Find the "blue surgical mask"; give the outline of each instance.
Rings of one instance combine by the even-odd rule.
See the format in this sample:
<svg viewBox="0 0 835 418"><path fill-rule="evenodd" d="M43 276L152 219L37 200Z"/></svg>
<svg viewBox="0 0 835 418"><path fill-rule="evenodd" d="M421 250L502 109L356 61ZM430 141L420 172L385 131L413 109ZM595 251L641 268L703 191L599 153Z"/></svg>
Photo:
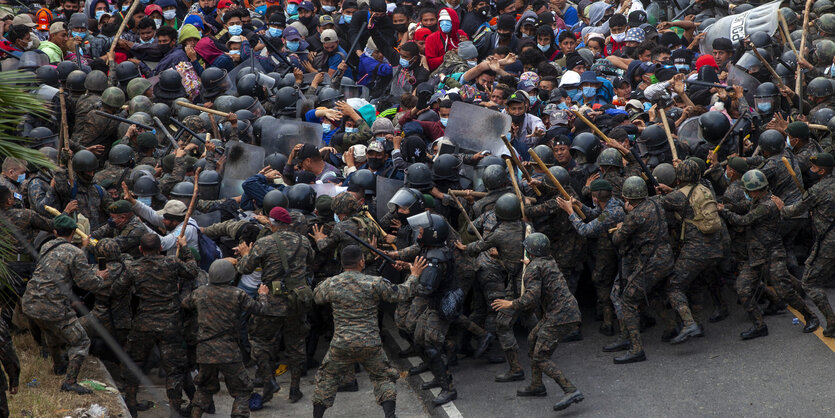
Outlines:
<svg viewBox="0 0 835 418"><path fill-rule="evenodd" d="M291 16L296 15L298 12L298 5L296 4L291 4L288 4L286 8L286 13Z"/></svg>
<svg viewBox="0 0 835 418"><path fill-rule="evenodd" d="M690 68L690 66L686 64L675 64L675 68L680 72L688 72Z"/></svg>
<svg viewBox="0 0 835 418"><path fill-rule="evenodd" d="M141 0L139 1L143 4L148 4L152 1L150 0Z"/></svg>
<svg viewBox="0 0 835 418"><path fill-rule="evenodd" d="M593 97L596 95L597 89L594 87L588 87L588 86L582 88L582 92L584 97Z"/></svg>
<svg viewBox="0 0 835 418"><path fill-rule="evenodd" d="M542 45L537 43L537 45L538 49L542 51L543 53L548 51L550 47L550 45L546 44L547 45Z"/></svg>
<svg viewBox="0 0 835 418"><path fill-rule="evenodd" d="M651 103L647 102L644 102L643 105L644 111L649 111L652 106Z"/></svg>
<svg viewBox="0 0 835 418"><path fill-rule="evenodd" d="M534 105L536 103L537 99L537 97L533 95L532 95L530 96L529 97L529 101L531 105Z"/></svg>
<svg viewBox="0 0 835 418"><path fill-rule="evenodd" d="M405 59L402 57L400 57L399 60L399 65L404 68L408 68L410 64L410 61Z"/></svg>
<svg viewBox="0 0 835 418"><path fill-rule="evenodd" d="M232 25L228 27L228 31L231 35L236 36L241 34L242 32L242 26L240 25Z"/></svg>
<svg viewBox="0 0 835 418"><path fill-rule="evenodd" d="M153 19L154 22L157 29L161 27L163 23L163 20L161 19Z"/></svg>
<svg viewBox="0 0 835 418"><path fill-rule="evenodd" d="M86 38L87 34L86 32L78 32L72 31L71 36L74 37L78 37L82 39Z"/></svg>
<svg viewBox="0 0 835 418"><path fill-rule="evenodd" d="M260 6L254 8L255 12L261 15L263 15L265 12L267 8L267 5L264 5Z"/></svg>
<svg viewBox="0 0 835 418"><path fill-rule="evenodd" d="M333 126L329 123L322 123L323 133L329 133L332 129Z"/></svg>
<svg viewBox="0 0 835 418"><path fill-rule="evenodd" d="M381 142L385 142L386 140L385 136L379 137L381 136L376 136L375 139L376 141Z"/></svg>
<svg viewBox="0 0 835 418"><path fill-rule="evenodd" d="M231 55L240 55L240 50L230 50L228 53Z"/></svg>
<svg viewBox="0 0 835 418"><path fill-rule="evenodd" d="M449 33L452 29L452 22L448 20L443 20L439 22L439 26L442 32L447 33Z"/></svg>
<svg viewBox="0 0 835 418"><path fill-rule="evenodd" d="M762 113L771 113L772 109L772 104L769 102L765 102L761 103L757 103L757 109Z"/></svg>
<svg viewBox="0 0 835 418"><path fill-rule="evenodd" d="M26 177L26 173L25 172L17 176L17 178L16 182L19 184L23 183L25 181Z"/></svg>
<svg viewBox="0 0 835 418"><path fill-rule="evenodd" d="M558 109L567 110L568 108L567 104L563 102L561 104L560 102L557 106Z"/></svg>
<svg viewBox="0 0 835 418"><path fill-rule="evenodd" d="M345 127L345 133L347 134L351 134L357 132L357 128L355 127Z"/></svg>
<svg viewBox="0 0 835 418"><path fill-rule="evenodd" d="M751 201L752 199L750 195L749 195L747 191L744 191L744 195L746 199L746 200Z"/></svg>
<svg viewBox="0 0 835 418"><path fill-rule="evenodd" d="M447 126L448 122L448 118L440 118L440 123L445 127Z"/></svg>
<svg viewBox="0 0 835 418"><path fill-rule="evenodd" d="M103 10L99 10L95 12L95 18L97 21L107 12Z"/></svg>
<svg viewBox="0 0 835 418"><path fill-rule="evenodd" d="M723 176L725 180L729 183L731 183L731 179L728 176L726 172L723 172Z"/></svg>
<svg viewBox="0 0 835 418"><path fill-rule="evenodd" d="M121 6L121 10L122 12L126 12L130 8L130 4L126 4Z"/></svg>
<svg viewBox="0 0 835 418"><path fill-rule="evenodd" d="M276 38L281 37L283 33L283 29L275 28L269 28L268 31L270 37L274 37Z"/></svg>
<svg viewBox="0 0 835 418"><path fill-rule="evenodd" d="M287 41L286 45L287 49L293 52L294 52L298 51L300 44L300 42L298 41Z"/></svg>
<svg viewBox="0 0 835 418"><path fill-rule="evenodd" d="M153 43L154 39L155 38L151 38L147 41L145 41L140 38L140 44L148 44Z"/></svg>
<svg viewBox="0 0 835 418"><path fill-rule="evenodd" d="M352 17L352 15L342 15L341 18L342 23L349 24L350 24Z"/></svg>
<svg viewBox="0 0 835 418"><path fill-rule="evenodd" d="M163 18L166 20L174 20L176 17L176 10L174 9L170 10L167 10L163 11Z"/></svg>
<svg viewBox="0 0 835 418"><path fill-rule="evenodd" d="M338 223L340 222L340 220L338 216L339 215L334 214L333 217L335 222Z"/></svg>
<svg viewBox="0 0 835 418"><path fill-rule="evenodd" d="M334 6L326 5L322 5L322 9L326 12L330 13L336 10L336 7Z"/></svg>
<svg viewBox="0 0 835 418"><path fill-rule="evenodd" d="M150 207L152 203L152 197L148 196L150 197L138 197L137 200L145 205Z"/></svg>

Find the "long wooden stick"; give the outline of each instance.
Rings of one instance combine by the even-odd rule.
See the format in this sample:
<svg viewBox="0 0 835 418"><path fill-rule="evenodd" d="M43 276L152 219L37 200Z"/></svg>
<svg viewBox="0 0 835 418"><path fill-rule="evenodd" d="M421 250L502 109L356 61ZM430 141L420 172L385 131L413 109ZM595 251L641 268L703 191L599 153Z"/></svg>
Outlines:
<svg viewBox="0 0 835 418"><path fill-rule="evenodd" d="M529 149L528 151L534 161L538 164L545 174L556 186L563 198L570 201L571 197L559 182L550 171L544 163L534 151L533 153L533 149ZM578 204L573 207L581 219L585 219L585 216Z"/></svg>
<svg viewBox="0 0 835 418"><path fill-rule="evenodd" d="M796 57L800 56L794 44L791 39L790 32L786 21L781 12L778 15L779 26L782 32L783 36L786 41L790 46Z"/></svg>
<svg viewBox="0 0 835 418"><path fill-rule="evenodd" d="M803 23L800 47L798 51L795 52L798 63L796 71L796 86L795 92L799 100L799 106L802 106L802 73L802 67L799 60L804 59L802 55L805 47L807 30L809 19L809 15L811 7L815 0L807 0L805 5ZM802 112L802 109L798 109Z"/></svg>
<svg viewBox="0 0 835 418"><path fill-rule="evenodd" d="M520 170L523 176L529 183L529 184L536 194L537 196L541 196L542 194L535 184L532 183L532 179L529 173L521 163L516 155L515 150L510 143L506 135L502 135L501 138L506 146L510 152L510 156L515 164Z"/></svg>
<svg viewBox="0 0 835 418"><path fill-rule="evenodd" d="M805 190L802 184L798 178L793 168L787 158L788 157L782 157L781 160L784 165L801 193L805 193Z"/></svg>
<svg viewBox="0 0 835 418"><path fill-rule="evenodd" d="M63 87L59 88L59 100L61 116L61 133L63 138L61 146L65 151L68 156L69 154L70 147L69 144L70 140L68 131L67 112L66 104ZM68 158L67 164L68 174L68 178L72 188L74 185L74 171L72 165L72 159Z"/></svg>
<svg viewBox="0 0 835 418"><path fill-rule="evenodd" d="M619 147L614 147L615 141L610 138L603 133L600 129L585 117L582 113L577 110L572 110L572 112L588 126L592 129L593 132L604 140L608 144L613 148L618 149L624 157L626 154L621 151Z"/></svg>
<svg viewBox="0 0 835 418"><path fill-rule="evenodd" d="M109 58L114 52L116 48L118 40L119 40L126 26L128 21L131 19L132 15L141 2L139 0L135 0L131 6L126 13L123 20L112 41L108 55L108 59L107 64L109 64Z"/></svg>
<svg viewBox="0 0 835 418"><path fill-rule="evenodd" d="M769 72L774 79L777 84L778 88L782 89L785 85L782 80L782 79L776 72L773 68L762 56L759 52L756 47L752 47L752 51L761 63ZM793 101L791 96L786 96L789 102L789 103L793 105Z"/></svg>
<svg viewBox="0 0 835 418"><path fill-rule="evenodd" d="M196 205L197 200L198 196L198 184L197 180L202 169L203 168L199 168L195 171L194 178L195 179L192 196L190 202L186 215L183 222L181 223L182 227L180 233L179 238L185 237L185 233L190 218ZM180 250L181 247L177 246L176 255L179 256Z"/></svg>
<svg viewBox="0 0 835 418"><path fill-rule="evenodd" d="M223 112L213 109L208 108L190 103L181 101L175 101L174 104L185 107L205 112L211 114L223 117L228 118L230 113Z"/></svg>
<svg viewBox="0 0 835 418"><path fill-rule="evenodd" d="M51 215L57 216L61 215L61 212L54 208L48 205L44 205L44 210L48 213L53 214ZM76 228L74 232L77 235L83 240L88 238L88 235L83 232L80 228Z"/></svg>
<svg viewBox="0 0 835 418"><path fill-rule="evenodd" d="M662 120L663 125L666 135L669 146L671 150L673 159L677 161L678 157L677 150L675 145L667 118L666 113L663 109L657 108L656 110L659 114Z"/></svg>
<svg viewBox="0 0 835 418"><path fill-rule="evenodd" d="M213 114L209 113L208 115L211 125L212 131L215 136L215 138L220 139L221 139L217 122L216 121ZM208 142L209 138L207 138Z"/></svg>
<svg viewBox="0 0 835 418"><path fill-rule="evenodd" d="M515 193L518 199L519 199L522 218L527 221L525 214L524 198L519 187L517 182L516 173L510 158L506 158L505 161L508 170Z"/></svg>
<svg viewBox="0 0 835 418"><path fill-rule="evenodd" d="M448 194L455 196L459 196L463 197L470 196L476 199L483 198L488 193L484 192L480 192L469 190L448 190Z"/></svg>
<svg viewBox="0 0 835 418"><path fill-rule="evenodd" d="M474 232L479 240L483 240L483 236L481 234L475 226L470 218L467 213L465 209L461 203L458 199L453 199L456 203L469 226Z"/></svg>

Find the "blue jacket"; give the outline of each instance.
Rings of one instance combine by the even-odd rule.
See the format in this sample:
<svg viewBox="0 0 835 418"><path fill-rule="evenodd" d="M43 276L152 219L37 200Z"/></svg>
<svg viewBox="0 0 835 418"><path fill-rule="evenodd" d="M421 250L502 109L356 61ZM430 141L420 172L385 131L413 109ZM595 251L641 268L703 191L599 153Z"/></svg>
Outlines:
<svg viewBox="0 0 835 418"><path fill-rule="evenodd" d="M315 116L316 109L311 109L305 113L305 121L313 123L322 123L322 118ZM338 130L338 126L333 126L330 132L323 132L323 142L328 146L333 136Z"/></svg>
<svg viewBox="0 0 835 418"><path fill-rule="evenodd" d="M245 210L253 210L257 207L263 207L263 199L266 194L273 190L283 190L284 186L282 185L275 185L268 181L266 177L262 174L257 174L245 180L242 185L243 193L241 197L240 207Z"/></svg>
<svg viewBox="0 0 835 418"><path fill-rule="evenodd" d="M392 75L392 66L386 62L380 62L364 54L360 58L358 69L358 85L367 85L376 77L384 77Z"/></svg>

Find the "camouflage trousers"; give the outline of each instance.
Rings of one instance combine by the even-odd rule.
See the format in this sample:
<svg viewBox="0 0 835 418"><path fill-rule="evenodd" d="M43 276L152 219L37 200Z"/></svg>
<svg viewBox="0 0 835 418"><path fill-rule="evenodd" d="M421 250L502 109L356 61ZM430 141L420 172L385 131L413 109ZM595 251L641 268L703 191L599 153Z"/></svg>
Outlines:
<svg viewBox="0 0 835 418"><path fill-rule="evenodd" d="M433 347L439 351L443 352L446 341L446 337L451 323L441 318L440 314L435 308L427 307L418 320L415 330L414 338L416 343L424 348Z"/></svg>
<svg viewBox="0 0 835 418"><path fill-rule="evenodd" d="M77 318L87 334L91 338L96 338L94 337L105 338L100 331L104 331L114 338L118 342L120 346L124 346L126 342L130 329L114 329L108 321L100 318L92 312L89 313L79 318ZM98 326L94 325L94 321L100 325Z"/></svg>
<svg viewBox="0 0 835 418"><path fill-rule="evenodd" d="M144 331L132 330L128 336L126 350L131 359L140 367L155 344L159 347L160 355L160 366L165 375L166 387L166 393L169 400L181 400L187 359L186 345L181 328L162 331ZM126 381L126 391L135 391L139 384L139 378L123 363L120 370Z"/></svg>
<svg viewBox="0 0 835 418"><path fill-rule="evenodd" d="M809 256L806 260L804 272L802 278L802 287L808 296L827 318L827 326L829 326L831 321L835 320L835 314L832 313L832 309L827 297L822 287L830 283L835 272L835 257L826 257L820 252L832 250L823 249L833 240L830 239L815 243Z"/></svg>
<svg viewBox="0 0 835 418"><path fill-rule="evenodd" d="M488 332L497 333L497 312L489 308L492 303L495 299L504 299L508 297L506 284L509 277L514 279L520 274L521 268L515 268L509 273L496 261L482 253L478 258L480 267L476 273L476 277L484 298L487 310L483 328Z"/></svg>
<svg viewBox="0 0 835 418"><path fill-rule="evenodd" d="M78 319L74 316L62 321L46 321L30 318L41 331L44 342L54 359L60 359L62 356L61 352L65 350L70 361L77 359L83 360L89 353L91 342L87 334Z"/></svg>
<svg viewBox="0 0 835 418"><path fill-rule="evenodd" d="M256 315L252 317L248 330L249 338L252 348L251 356L257 366L257 378L266 381L271 377L278 365L278 347L283 340L289 370L293 376L301 376L306 360L306 338L310 328L305 312L292 312L287 317L280 317Z"/></svg>
<svg viewBox="0 0 835 418"><path fill-rule="evenodd" d="M419 319L426 309L429 301L425 298L420 296L416 296L409 300L398 304L396 308L394 316L395 324L398 328L414 336Z"/></svg>
<svg viewBox="0 0 835 418"><path fill-rule="evenodd" d="M231 417L249 417L249 398L253 389L253 383L242 362L230 363L209 364L203 363L198 364L198 374L194 381L196 388L196 392L193 403L204 411L210 407L212 396L220 391L218 373L222 373L228 392L234 399L231 413Z"/></svg>
<svg viewBox="0 0 835 418"><path fill-rule="evenodd" d="M621 281L616 281L612 289L611 296L616 315L622 323L622 334L628 334L632 342L632 347L630 351L635 353L643 350L642 344L640 338L640 310L641 306L645 306L649 307L649 296L655 288L663 284L667 281L667 277L641 277L639 272L638 277L634 277L630 280L624 283Z"/></svg>
<svg viewBox="0 0 835 418"><path fill-rule="evenodd" d="M717 267L722 260L721 257L705 259L694 257L689 257L682 255L676 261L674 269L674 274L670 279L666 287L666 293L670 304L673 310L678 313L682 320L684 327L691 325L695 322L686 294L695 280L701 275L707 271Z"/></svg>
<svg viewBox="0 0 835 418"><path fill-rule="evenodd" d="M792 286L790 275L785 262L785 257L777 255L754 267L748 262L744 263L736 281L736 288L740 301L753 323L759 326L764 325L762 314L756 300L755 292L760 286L760 281L763 277L766 283L773 286L778 298L802 313L807 311L805 303Z"/></svg>
<svg viewBox="0 0 835 418"><path fill-rule="evenodd" d="M399 376L399 372L391 366L381 346L349 348L336 347L331 344L315 377L315 388L313 396L313 404L329 408L333 405L338 386L343 380L342 376L353 371L355 362L361 364L368 374L373 386L374 395L378 404L390 400L396 400L396 381Z"/></svg>
<svg viewBox="0 0 835 418"><path fill-rule="evenodd" d="M543 373L553 379L558 383L565 393L571 393L577 389L557 366L551 358L560 338L576 330L578 324L574 323L566 324L556 324L556 322L546 316L535 325L528 335L527 339L529 348L528 353L531 360L532 376L534 386L541 385Z"/></svg>
<svg viewBox="0 0 835 418"><path fill-rule="evenodd" d="M513 331L514 325L520 318L524 327L528 329L533 329L537 323L538 319L533 311L519 311L512 309L504 309L496 313L497 334L497 338L503 351L513 350L517 352L519 348Z"/></svg>
<svg viewBox="0 0 835 418"><path fill-rule="evenodd" d="M595 259L594 266L592 270L591 279L595 289L597 301L596 311L601 313L611 306L612 303L610 297L611 290L618 270L618 261L617 254L611 251L599 251Z"/></svg>

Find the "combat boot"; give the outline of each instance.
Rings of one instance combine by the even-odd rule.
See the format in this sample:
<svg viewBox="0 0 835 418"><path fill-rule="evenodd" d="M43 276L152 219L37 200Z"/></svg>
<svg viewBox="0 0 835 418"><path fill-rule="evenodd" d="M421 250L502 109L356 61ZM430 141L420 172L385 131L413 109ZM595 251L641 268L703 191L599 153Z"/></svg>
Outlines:
<svg viewBox="0 0 835 418"><path fill-rule="evenodd" d="M441 391L433 400L433 404L437 406L447 403L457 398L457 392L454 388L452 382L452 377L449 373L446 363L445 355L435 348L430 348L426 349L427 359L432 372L439 384Z"/></svg>
<svg viewBox="0 0 835 418"><path fill-rule="evenodd" d="M558 411L566 409L574 403L578 403L584 400L584 395L579 390L575 390L574 392L566 394L564 397L553 406L553 410Z"/></svg>
<svg viewBox="0 0 835 418"><path fill-rule="evenodd" d="M759 325L755 324L749 330L745 331L740 334L742 340L747 340L767 336L768 334L768 327L764 324Z"/></svg>
<svg viewBox="0 0 835 418"><path fill-rule="evenodd" d="M388 400L381 403L384 413L384 418L396 418L395 409L396 411L396 404L395 400Z"/></svg>
<svg viewBox="0 0 835 418"><path fill-rule="evenodd" d="M625 364L645 361L646 357L641 342L640 331L636 330L630 330L628 333L631 345L630 350L624 356L616 357L612 360L616 364Z"/></svg>
<svg viewBox="0 0 835 418"><path fill-rule="evenodd" d="M411 367L409 370L409 375L411 376L415 376L430 370L430 368L428 362L424 361L417 366Z"/></svg>
<svg viewBox="0 0 835 418"><path fill-rule="evenodd" d="M323 418L325 411L327 408L323 405L315 403L313 405L313 417L316 418Z"/></svg>
<svg viewBox="0 0 835 418"><path fill-rule="evenodd" d="M831 338L835 337L835 322L827 320L827 326L825 330L823 331L823 335L826 337Z"/></svg>
<svg viewBox="0 0 835 418"><path fill-rule="evenodd" d="M186 417L190 416L190 412L187 408L183 408L183 399L173 399L169 398L169 413L170 417Z"/></svg>
<svg viewBox="0 0 835 418"><path fill-rule="evenodd" d="M441 391L432 401L435 406L439 406L447 403L457 399L457 390L453 388L451 381L450 382L448 378L446 383L441 385Z"/></svg>
<svg viewBox="0 0 835 418"><path fill-rule="evenodd" d="M692 337L694 337L701 333L699 325L694 322L682 329L680 333L675 337L670 340L670 344L680 344Z"/></svg>
<svg viewBox="0 0 835 418"><path fill-rule="evenodd" d="M501 382L524 381L524 373L519 362L517 350L506 350L505 354L510 367L508 372L500 374L495 377L495 382Z"/></svg>
<svg viewBox="0 0 835 418"><path fill-rule="evenodd" d="M542 397L547 395L547 391L542 381L542 371L539 367L534 365L532 368L532 379L531 384L523 388L517 390L517 396L522 397Z"/></svg>
<svg viewBox="0 0 835 418"><path fill-rule="evenodd" d="M803 329L803 333L811 333L815 331L820 326L817 316L806 308L802 314L806 323Z"/></svg>
<svg viewBox="0 0 835 418"><path fill-rule="evenodd" d="M603 347L602 352L615 352L628 350L631 346L631 345L625 325L623 321L619 321L619 338L614 342Z"/></svg>
<svg viewBox="0 0 835 418"><path fill-rule="evenodd" d="M280 390L280 385L276 382L274 377L270 376L264 383L264 386L262 394L262 404L265 404L271 400L276 392Z"/></svg>
<svg viewBox="0 0 835 418"><path fill-rule="evenodd" d="M92 391L80 385L74 380L70 381L71 380L65 380L61 385L60 391L73 392L84 395L93 393Z"/></svg>
<svg viewBox="0 0 835 418"><path fill-rule="evenodd" d="M824 336L830 338L835 336L835 314L828 300L824 294L813 291L812 292L808 292L813 302L821 312L826 322L826 327L823 333Z"/></svg>
<svg viewBox="0 0 835 418"><path fill-rule="evenodd" d="M300 375L295 372L291 372L291 383L289 393L289 399L291 403L295 403L299 401L303 396L303 394L300 390L299 385L300 387Z"/></svg>

